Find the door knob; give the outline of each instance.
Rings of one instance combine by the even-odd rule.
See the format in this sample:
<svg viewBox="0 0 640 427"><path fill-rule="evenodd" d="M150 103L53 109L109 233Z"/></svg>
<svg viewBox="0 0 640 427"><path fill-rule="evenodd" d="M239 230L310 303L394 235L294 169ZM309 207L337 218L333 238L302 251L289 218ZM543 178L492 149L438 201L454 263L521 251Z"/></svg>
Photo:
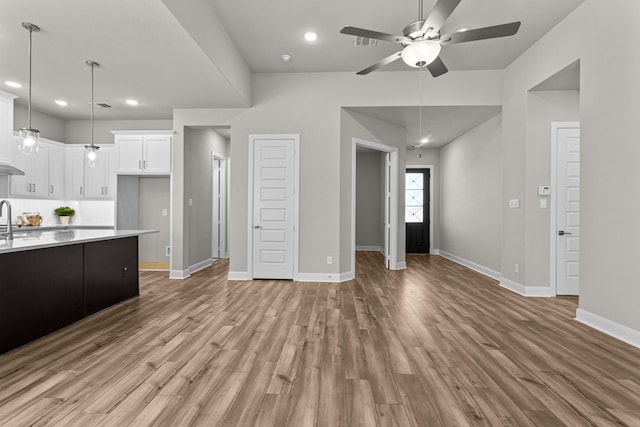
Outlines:
<svg viewBox="0 0 640 427"><path fill-rule="evenodd" d="M567 235L571 235L573 233L567 232L566 232L563 230L559 230L558 233L559 236Z"/></svg>
<svg viewBox="0 0 640 427"><path fill-rule="evenodd" d="M261 225L258 225L254 226L254 229L260 229L263 227Z"/></svg>

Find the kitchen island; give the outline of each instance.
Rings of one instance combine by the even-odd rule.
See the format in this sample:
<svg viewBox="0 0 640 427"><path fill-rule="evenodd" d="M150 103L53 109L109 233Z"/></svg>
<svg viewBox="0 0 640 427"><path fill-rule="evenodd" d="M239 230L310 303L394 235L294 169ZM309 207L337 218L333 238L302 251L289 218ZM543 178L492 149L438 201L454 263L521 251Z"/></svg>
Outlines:
<svg viewBox="0 0 640 427"><path fill-rule="evenodd" d="M138 272L138 235L156 232L145 230L67 229L46 231L35 233L16 234L13 241L0 240L0 354L4 353L120 302L139 295Z"/></svg>

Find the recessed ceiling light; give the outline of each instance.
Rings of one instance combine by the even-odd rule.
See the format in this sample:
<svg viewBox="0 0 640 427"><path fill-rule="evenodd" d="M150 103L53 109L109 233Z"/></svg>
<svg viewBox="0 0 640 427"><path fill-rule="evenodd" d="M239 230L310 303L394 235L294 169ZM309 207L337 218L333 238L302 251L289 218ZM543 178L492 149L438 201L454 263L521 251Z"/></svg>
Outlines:
<svg viewBox="0 0 640 427"><path fill-rule="evenodd" d="M305 41L306 40L312 42L316 40L317 40L318 37L316 33L314 32L308 32L304 34Z"/></svg>
<svg viewBox="0 0 640 427"><path fill-rule="evenodd" d="M58 105L63 107L68 106L68 102L63 100L55 100L55 103Z"/></svg>
<svg viewBox="0 0 640 427"><path fill-rule="evenodd" d="M290 62L292 58L293 57L289 54L282 54L281 56L281 60L286 63Z"/></svg>
<svg viewBox="0 0 640 427"><path fill-rule="evenodd" d="M426 138L422 138L420 142L422 143L420 144L425 144L429 142L429 137L424 137Z"/></svg>
<svg viewBox="0 0 640 427"><path fill-rule="evenodd" d="M5 81L5 84L10 87L15 88L20 88L23 86L19 83L14 81Z"/></svg>
<svg viewBox="0 0 640 427"><path fill-rule="evenodd" d="M127 99L126 102L128 105L135 106L139 104L137 100L131 99Z"/></svg>

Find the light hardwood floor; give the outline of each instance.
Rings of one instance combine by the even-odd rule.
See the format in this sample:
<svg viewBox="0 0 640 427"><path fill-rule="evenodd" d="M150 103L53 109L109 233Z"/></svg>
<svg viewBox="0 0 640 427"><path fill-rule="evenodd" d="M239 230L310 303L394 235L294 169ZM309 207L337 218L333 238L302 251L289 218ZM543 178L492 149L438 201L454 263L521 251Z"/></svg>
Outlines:
<svg viewBox="0 0 640 427"><path fill-rule="evenodd" d="M227 282L227 263L222 261L184 281L169 281L161 271L141 274L141 296L0 357L0 424L12 426L33 425L88 426L100 425L307 426L419 426L486 425L537 426L640 425L640 351L573 321L578 300L571 298L525 299L499 287L495 281L437 256L407 256L407 271L384 271L379 253L357 253L357 280L338 284L273 281Z"/></svg>

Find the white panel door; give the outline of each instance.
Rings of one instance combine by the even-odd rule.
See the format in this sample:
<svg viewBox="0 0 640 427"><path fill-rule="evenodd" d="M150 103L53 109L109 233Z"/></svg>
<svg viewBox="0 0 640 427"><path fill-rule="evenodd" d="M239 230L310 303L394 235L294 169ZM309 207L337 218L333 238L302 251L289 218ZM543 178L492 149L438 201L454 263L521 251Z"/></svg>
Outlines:
<svg viewBox="0 0 640 427"><path fill-rule="evenodd" d="M253 277L268 279L292 279L294 270L293 260L294 256L294 144L294 140L256 139L254 143L253 192Z"/></svg>
<svg viewBox="0 0 640 427"><path fill-rule="evenodd" d="M558 295L579 295L580 218L580 130L576 128L559 128L557 136L557 220L556 246L557 250L556 283Z"/></svg>

